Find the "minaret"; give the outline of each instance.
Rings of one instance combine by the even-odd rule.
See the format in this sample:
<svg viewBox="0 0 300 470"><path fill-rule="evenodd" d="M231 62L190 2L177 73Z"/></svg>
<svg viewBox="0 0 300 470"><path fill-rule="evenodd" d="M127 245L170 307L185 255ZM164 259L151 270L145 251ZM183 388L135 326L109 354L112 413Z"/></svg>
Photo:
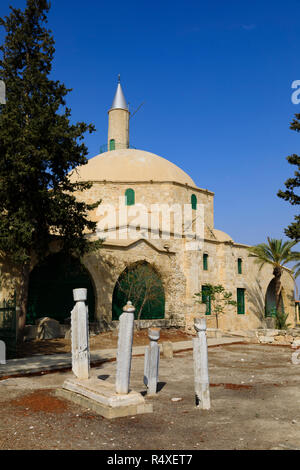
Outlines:
<svg viewBox="0 0 300 470"><path fill-rule="evenodd" d="M108 133L108 151L112 150L119 149L129 148L129 115L130 115L126 101L121 87L120 80L120 74L118 80L118 84L116 93L111 108L108 112L109 116Z"/></svg>

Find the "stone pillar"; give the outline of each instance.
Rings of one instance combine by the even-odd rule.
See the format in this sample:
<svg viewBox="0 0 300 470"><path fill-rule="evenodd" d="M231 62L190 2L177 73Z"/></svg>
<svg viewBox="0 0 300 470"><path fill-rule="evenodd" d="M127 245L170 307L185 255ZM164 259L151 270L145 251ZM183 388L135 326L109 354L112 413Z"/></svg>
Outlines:
<svg viewBox="0 0 300 470"><path fill-rule="evenodd" d="M148 389L148 395L155 395L157 392L157 387L159 370L160 347L157 343L160 337L160 328L148 328L148 336L150 340L150 345L146 347L145 352L144 375L144 383Z"/></svg>
<svg viewBox="0 0 300 470"><path fill-rule="evenodd" d="M173 343L171 341L167 341L162 343L163 357L167 359L172 359L173 357Z"/></svg>
<svg viewBox="0 0 300 470"><path fill-rule="evenodd" d="M87 289L75 289L73 292L73 298L76 303L74 308L71 313L71 328L72 350L72 370L78 379L88 379L89 377L90 360L89 347L89 336L88 311L85 302L87 298Z"/></svg>
<svg viewBox="0 0 300 470"><path fill-rule="evenodd" d="M1 104L5 105L6 103L6 86L4 81L0 80L0 104Z"/></svg>
<svg viewBox="0 0 300 470"><path fill-rule="evenodd" d="M208 353L207 349L206 328L206 318L194 318L194 326L197 332L197 338L193 339L194 372L195 384L196 407L206 410L210 409L210 396L209 387L208 364Z"/></svg>
<svg viewBox="0 0 300 470"><path fill-rule="evenodd" d="M120 317L118 342L117 359L116 384L116 393L121 394L128 394L129 390L130 376L131 365L132 349L133 338L134 322L134 314L135 308L129 300L126 305L123 309L123 313Z"/></svg>
<svg viewBox="0 0 300 470"><path fill-rule="evenodd" d="M1 365L5 365L6 363L6 346L4 342L2 341L0 341L0 363Z"/></svg>

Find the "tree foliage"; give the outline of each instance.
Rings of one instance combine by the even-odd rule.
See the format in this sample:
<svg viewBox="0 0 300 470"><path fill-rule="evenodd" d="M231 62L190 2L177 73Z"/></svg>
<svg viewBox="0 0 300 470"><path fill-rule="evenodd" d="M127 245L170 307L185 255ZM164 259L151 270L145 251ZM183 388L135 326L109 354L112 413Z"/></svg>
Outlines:
<svg viewBox="0 0 300 470"><path fill-rule="evenodd" d="M164 291L161 279L154 268L147 263L138 263L128 266L118 280L116 286L118 292L119 302L125 303L130 300L133 304L136 310L135 313L135 317L138 321L137 325L139 326L139 322L144 313L146 318L154 318L158 315L160 316L164 309ZM118 300L115 296L116 301Z"/></svg>
<svg viewBox="0 0 300 470"><path fill-rule="evenodd" d="M286 191L279 190L277 194L279 197L287 201L292 205L300 205L300 197L296 192L300 185L300 158L297 154L293 154L287 157L288 162L295 167L294 176L285 181ZM300 215L296 215L294 218L295 221L290 224L285 230L286 235L293 240L300 241ZM295 117L290 126L291 129L297 131L295 132L300 132L300 114L296 114Z"/></svg>
<svg viewBox="0 0 300 470"><path fill-rule="evenodd" d="M288 263L299 261L299 252L291 250L296 245L297 241L284 241L280 239L272 239L268 237L267 240L268 243L261 243L248 249L250 257L254 257L256 262L259 266L260 270L265 265L271 265L273 268L273 273L275 281L276 312L280 312L281 281L281 277L284 271L286 272L294 279L295 276L293 271L287 267Z"/></svg>
<svg viewBox="0 0 300 470"><path fill-rule="evenodd" d="M22 11L11 7L10 15L0 19L0 24L6 31L5 41L1 47L0 78L6 85L6 105L0 105L0 251L21 267L23 288L22 299L25 300L29 273L29 266L33 256L40 260L47 255L50 242L55 238L59 240L61 249L80 256L91 248L83 233L95 231L95 223L89 220L88 212L98 204L90 205L76 199L75 192L87 189L90 185L71 182L68 175L72 169L86 163L87 148L82 141L86 132L94 132L94 126L83 122L71 123L71 111L66 105L66 96L71 90L66 88L64 84L50 78L55 48L51 31L46 28L47 16L50 6L46 0L27 0L26 8Z"/></svg>

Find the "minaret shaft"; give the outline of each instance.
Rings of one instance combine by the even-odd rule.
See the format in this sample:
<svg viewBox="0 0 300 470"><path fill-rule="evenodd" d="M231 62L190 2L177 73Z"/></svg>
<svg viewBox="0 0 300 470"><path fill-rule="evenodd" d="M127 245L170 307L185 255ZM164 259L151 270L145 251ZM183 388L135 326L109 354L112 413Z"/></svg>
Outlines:
<svg viewBox="0 0 300 470"><path fill-rule="evenodd" d="M108 150L120 149L125 148L129 148L129 111L122 109L112 109L107 113L109 114L108 137Z"/></svg>

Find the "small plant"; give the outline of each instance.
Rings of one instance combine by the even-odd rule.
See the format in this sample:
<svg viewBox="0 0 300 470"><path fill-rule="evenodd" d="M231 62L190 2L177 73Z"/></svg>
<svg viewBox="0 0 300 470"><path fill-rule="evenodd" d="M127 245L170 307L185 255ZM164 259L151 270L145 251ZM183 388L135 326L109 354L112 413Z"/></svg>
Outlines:
<svg viewBox="0 0 300 470"><path fill-rule="evenodd" d="M277 314L277 311L275 306L271 308L267 311L266 316L269 317L275 318Z"/></svg>
<svg viewBox="0 0 300 470"><path fill-rule="evenodd" d="M289 323L287 323L288 314L286 314L282 311L278 311L276 312L275 321L275 328L280 330L284 330L288 329L291 324Z"/></svg>
<svg viewBox="0 0 300 470"><path fill-rule="evenodd" d="M202 290L194 295L196 298L195 303L203 303L207 305L211 305L212 312L216 317L216 325L218 329L218 321L219 315L223 314L227 305L237 306L237 302L232 299L232 293L226 290L222 285L217 285L207 284L202 287Z"/></svg>

